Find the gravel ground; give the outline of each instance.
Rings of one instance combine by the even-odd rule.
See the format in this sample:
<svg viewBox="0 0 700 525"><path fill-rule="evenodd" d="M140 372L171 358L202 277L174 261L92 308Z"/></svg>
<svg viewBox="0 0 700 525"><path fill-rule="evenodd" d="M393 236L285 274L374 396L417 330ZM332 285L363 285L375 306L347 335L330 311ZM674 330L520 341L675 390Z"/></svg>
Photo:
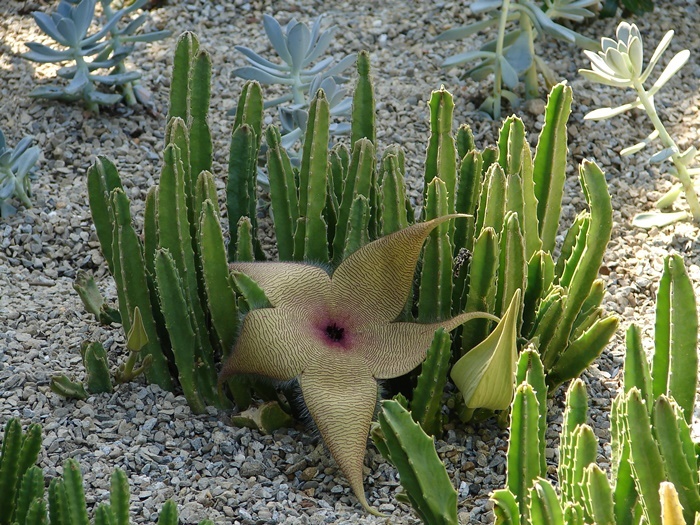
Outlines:
<svg viewBox="0 0 700 525"><path fill-rule="evenodd" d="M267 435L226 425L226 413L193 416L182 397L137 383L121 386L111 395L93 396L85 402L62 399L48 389L49 376L62 371L79 378L83 373L78 347L85 338L103 341L115 363L125 341L120 329L100 327L85 312L71 285L78 269L92 270L106 296L114 300L114 287L99 249L86 200L85 172L98 154L116 160L138 221L147 189L157 181L174 37L139 49L132 58L144 73L143 83L154 93L156 113L118 107L96 116L84 112L81 106L30 100L25 94L54 74L55 66L32 64L18 57L25 41L42 40L29 12L50 7L50 2L8 1L0 10L0 124L11 145L30 133L43 151L32 207L0 224L0 424L12 417L43 424L45 439L40 464L48 476L57 474L67 456L81 460L89 505L107 499L110 472L116 465L127 471L132 491L132 516L136 523L152 522L167 497L176 500L184 524L208 517L218 523L380 523L380 519L365 515L320 441L301 427ZM221 189L232 117L225 116L237 97L242 83L229 73L244 62L232 47L239 43L269 53L261 28L261 13L275 14L283 21L294 16L306 21L324 11L326 25L340 25L332 50L337 56L367 48L371 52L376 87L379 150L394 142L404 146L412 195L419 195L428 128L427 102L431 91L443 84L456 96L455 122L472 125L480 148L494 143L499 124L474 112L489 84L460 81L458 72L439 69L442 59L461 49L461 44L433 44L429 38L472 17L461 2L400 0L389 3L347 0L325 4L316 0L300 0L292 3L233 0L172 2L151 12L151 28L195 31L213 58L212 134L215 140L215 173ZM587 66L580 53L567 45L549 41L539 45L543 57L575 90L569 130L571 161L563 208L568 222L584 205L574 168L584 157L596 160L606 171L613 200L615 226L603 269L608 291L604 307L622 316L622 327L605 353L583 376L591 393L591 424L603 444L609 439L607 411L619 385L624 329L632 322L642 325L648 345L653 331L653 300L665 254L671 250L684 254L694 284L700 281L698 229L689 223L647 232L630 228L631 216L650 206L670 185L670 178L647 166L648 152L621 160L619 150L647 135L652 128L642 113L633 113L602 123L583 122L583 115L592 108L626 101L610 88L590 86L576 75L576 69ZM450 429L436 445L459 492L460 523L492 522L488 493L504 485L506 433L491 422ZM698 138L700 124L698 3L677 0L638 23L649 48L671 27L678 32L670 50L693 49L692 59L656 99L663 119L683 150ZM399 524L419 523L408 508L393 498L399 484L394 469L369 445L365 484L369 501ZM548 458L556 461L556 437L561 419L562 392L552 400ZM543 103L534 102L520 112L533 141L541 125ZM613 35L616 21L606 19L578 29L591 38ZM600 447L600 462L606 464L610 447Z"/></svg>

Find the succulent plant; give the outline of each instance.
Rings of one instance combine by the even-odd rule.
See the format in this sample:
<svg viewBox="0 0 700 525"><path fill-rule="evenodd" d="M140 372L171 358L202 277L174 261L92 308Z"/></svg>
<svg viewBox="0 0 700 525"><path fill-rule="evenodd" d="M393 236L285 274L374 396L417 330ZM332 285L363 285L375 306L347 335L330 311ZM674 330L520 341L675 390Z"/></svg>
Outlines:
<svg viewBox="0 0 700 525"><path fill-rule="evenodd" d="M268 384L238 373L251 372L285 381L298 378L310 412L363 505L362 468L364 445L378 391L376 378L410 373L430 351L410 401L412 416L428 432L437 436L442 428L443 387L449 379L450 364L465 356L483 365L473 380L485 382L501 371L500 391L475 390L484 407L506 406L515 386L512 375L516 343L533 338L546 363L544 372L551 387L579 374L602 352L618 322L600 309L604 284L595 278L610 234L612 211L603 173L592 163L584 162L580 175L591 211L581 213L568 233L556 265L552 254L559 225L567 155L566 126L572 96L570 88L560 84L551 93L534 160L520 119L506 119L496 148L477 151L468 126L452 132L453 97L443 88L431 94L423 211L418 214L409 201L404 180L404 152L394 145L377 158L374 96L367 52L358 54L358 79L352 102L351 148L339 144L329 150L331 111L326 91L319 89L309 106L299 167L293 167L276 125L263 130L263 93L258 81L243 85L231 134L226 200L230 240L226 250L213 176L211 132L207 123L211 74L210 59L193 34L181 36L175 54L163 165L158 187L147 192L142 236L136 233L116 166L102 157L88 171L88 193L98 239L115 283L123 328L130 334L139 310L145 334L140 355L150 360L145 379L168 389L180 387L194 412L202 412L209 405L247 410L254 398L278 404L247 412L246 423L269 429L282 419L278 408L294 412ZM257 230L257 168L263 141L266 147L269 194L279 262L268 262ZM335 389L351 382L359 395L334 407ZM479 310L490 313L448 333L437 328L452 329ZM383 369L387 354L404 348L388 369ZM301 318L295 309L303 306L319 317ZM470 263L458 258L463 251L474 252ZM223 382L217 384L216 370L224 363ZM504 324L489 338L498 316ZM389 379L386 390L393 395L397 389ZM453 378L466 391L463 378ZM262 353L263 339L271 344Z"/></svg>
<svg viewBox="0 0 700 525"><path fill-rule="evenodd" d="M14 214L17 210L9 201L15 197L23 205L28 208L32 207L31 200L30 174L40 155L40 149L36 146L31 147L32 137L24 137L13 150L8 146L2 130L0 130L0 218Z"/></svg>
<svg viewBox="0 0 700 525"><path fill-rule="evenodd" d="M36 42L26 44L30 51L22 55L25 59L42 63L74 62L59 69L56 75L69 81L67 86L39 86L30 93L31 97L72 101L83 100L90 111L99 112L99 105L112 105L123 99L130 105L135 102L133 87L141 76L140 72L126 70L124 60L133 51L133 43L159 40L169 35L170 31L159 31L137 35L136 31L147 19L145 15L139 16L121 29L116 26L122 18L144 5L147 0L138 0L127 7L114 11L110 7L111 0L101 0L106 21L97 31L90 33L90 28L93 23L97 0L82 0L78 2L62 0L51 16L41 12L33 12L34 19L42 31L59 45L59 49ZM122 88L123 94L98 91L97 85ZM142 99L146 100L146 92L139 87Z"/></svg>
<svg viewBox="0 0 700 525"><path fill-rule="evenodd" d="M642 141L621 151L621 155L626 156L640 151L658 137L664 148L649 158L649 163L659 163L669 160L674 164L671 173L681 181L657 202L657 207L662 209L670 207L682 192L691 212L682 211L665 213L661 212L639 213L633 220L633 224L642 228L661 227L683 220L691 219L700 223L700 202L694 187L693 176L700 173L700 168L688 168L699 152L694 145L682 152L664 126L656 109L654 98L662 87L680 70L690 57L690 50L684 49L673 56L652 86L648 90L644 86L664 52L670 45L674 32L669 30L660 41L645 69L643 65L643 45L640 33L636 25L622 22L617 26L616 39L601 38L601 50L597 54L587 51L586 55L591 61L591 70L580 70L581 75L588 80L623 89L632 88L637 96L634 100L614 108L602 108L589 112L584 118L590 120L601 120L613 117L635 108L643 108L654 126L654 131Z"/></svg>
<svg viewBox="0 0 700 525"><path fill-rule="evenodd" d="M291 92L269 101L265 101L265 107L273 107L285 103L292 103L279 108L283 147L290 151L296 141L303 138L311 98L321 89L325 91L330 105L331 113L334 117L349 117L351 106L350 100L346 95L346 90L339 85L348 80L340 74L354 64L357 55L350 54L334 64L334 58L329 56L322 58L332 42L337 26L321 31L322 16L318 17L311 28L295 19L290 20L283 28L271 15L263 15L263 24L267 37L283 63L281 64L269 61L245 46L236 46L235 49L244 54L250 65L234 69L233 74L243 79L257 81L263 84L280 84L289 86ZM349 127L346 123L335 123L330 127L331 135L347 134ZM296 161L296 155L291 158Z"/></svg>
<svg viewBox="0 0 700 525"><path fill-rule="evenodd" d="M489 18L464 26L450 29L437 36L436 41L465 39L493 25L497 26L497 36L477 50L471 50L449 57L443 61L442 67L453 67L477 60L477 64L466 71L464 75L477 81L485 79L490 73L494 75L492 94L485 99L480 108L496 119L500 119L502 98L506 98L512 105L517 105L518 97L514 90L522 78L525 83L526 98L537 98L539 94L537 74L541 71L549 90L557 83L556 76L542 58L536 54L535 40L538 35L546 35L587 48L597 48L595 42L554 21L560 19L579 22L588 17L593 17L600 6L600 0L546 0L544 8L529 0L478 0L469 5L473 15L488 14Z"/></svg>
<svg viewBox="0 0 700 525"><path fill-rule="evenodd" d="M542 367L535 352L530 354L530 367L527 375L523 375L525 352L521 356L518 378L520 384L513 402L507 463L507 488L492 493L496 525L522 525L550 523L671 525L697 523L700 518L700 498L697 444L692 442L689 424L695 409L698 365L697 346L698 323L694 292L680 256L669 256L665 260L658 296L655 329L655 351L650 368L642 345L639 328L633 325L627 331L623 389L613 401L610 418L612 457L610 479L596 463L598 443L592 430L586 423L587 399L584 383L578 379L569 386L561 431L558 472L559 496L546 478L547 471L540 454L544 452L543 426L546 422L546 409L543 415L542 404L547 394Z"/></svg>
<svg viewBox="0 0 700 525"><path fill-rule="evenodd" d="M372 437L381 454L398 469L401 483L405 491L396 495L397 499L410 504L426 525L457 525L457 493L435 449L434 442L414 420L415 416L396 400L383 400L381 404L381 409L378 415L378 422L372 430Z"/></svg>
<svg viewBox="0 0 700 525"><path fill-rule="evenodd" d="M32 424L23 433L19 419L13 418L6 423L0 458L0 509L0 525L86 525L90 524L80 465L76 459L69 459L64 462L62 476L51 479L48 494L48 506L45 497L45 482L42 470L35 465L42 446L41 425ZM128 480L123 470L117 468L110 478L109 503L101 503L95 507L93 525L129 524L130 497ZM178 525L177 505L171 500L166 500L158 517L158 525ZM210 520L201 520L198 525L214 525Z"/></svg>

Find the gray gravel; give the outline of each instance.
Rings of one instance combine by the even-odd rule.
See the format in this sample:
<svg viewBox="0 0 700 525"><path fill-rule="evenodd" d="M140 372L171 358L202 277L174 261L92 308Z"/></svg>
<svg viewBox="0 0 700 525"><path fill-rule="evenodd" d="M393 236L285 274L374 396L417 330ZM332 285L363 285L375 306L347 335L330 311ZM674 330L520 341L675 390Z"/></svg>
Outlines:
<svg viewBox="0 0 700 525"><path fill-rule="evenodd" d="M176 500L184 524L207 517L219 523L381 523L364 514L321 442L301 426L267 435L226 425L228 414L212 411L206 416L192 416L183 397L138 383L119 386L114 394L90 397L87 402L64 400L48 390L49 376L60 371L81 379L83 372L78 349L84 339L103 341L114 365L123 355L124 339L119 329L100 327L85 312L71 285L78 268L92 271L106 296L114 300L114 287L99 250L86 201L85 172L98 153L113 158L122 174L138 222L147 189L157 180L174 38L139 48L132 60L145 72L143 82L153 91L158 115L119 107L94 117L78 106L31 100L24 95L54 73L55 66L32 64L17 57L26 41L41 39L29 13L36 8L46 9L50 2L14 1L0 7L0 125L11 144L31 133L43 152L32 208L0 223L0 424L13 417L44 424L45 439L40 464L48 476L57 474L67 456L81 459L89 505L107 500L110 473L117 465L127 472L132 494L132 519L137 523L151 523L167 497ZM224 112L233 105L242 84L229 73L244 62L232 47L240 43L267 54L269 46L261 35L261 13L308 20L323 10L327 22L341 26L332 50L337 56L367 48L371 52L376 86L379 150L394 142L404 146L412 195L420 197L422 166L428 133L428 112L425 105L431 91L443 84L456 96L455 123L470 123L480 147L493 144L499 125L474 112L489 84L461 81L457 70L445 71L438 67L443 58L461 49L462 43L433 44L429 38L472 17L462 2L400 0L386 3L349 0L325 4L313 0L268 3L237 0L215 2L179 1L152 12L151 28L194 29L214 59L211 129L215 140L215 171L219 188L223 189L231 120ZM603 271L607 283L606 309L622 315L622 328L606 352L583 376L591 393L591 424L602 442L600 463L609 461L607 409L619 385L624 330L631 321L640 324L649 343L653 332L653 300L665 254L670 250L684 254L694 283L700 281L698 228L690 223L648 232L630 228L632 214L649 207L670 185L670 177L645 164L650 151L622 160L618 151L647 135L652 128L641 114L634 113L601 123L584 122L582 116L592 108L627 100L613 89L591 86L577 77L576 70L587 65L578 51L557 42L544 42L539 48L557 74L570 80L575 96L569 131L571 160L564 204L565 223L584 207L574 168L584 157L595 159L607 172L615 210L615 228ZM460 523L491 523L489 492L504 485L506 433L491 422L450 428L436 446L459 493ZM683 149L699 137L699 11L696 1L664 2L664 10L637 22L650 48L670 27L677 30L671 52L687 46L695 55L656 100L663 118ZM394 496L399 486L396 473L370 444L366 460L366 487L369 501L399 525L419 522ZM547 457L555 464L562 402L561 392L552 401ZM542 121L542 102L534 101L520 112L533 141ZM613 36L616 21L606 19L578 28L590 37ZM279 91L265 88L269 99ZM485 37L477 35L474 47Z"/></svg>

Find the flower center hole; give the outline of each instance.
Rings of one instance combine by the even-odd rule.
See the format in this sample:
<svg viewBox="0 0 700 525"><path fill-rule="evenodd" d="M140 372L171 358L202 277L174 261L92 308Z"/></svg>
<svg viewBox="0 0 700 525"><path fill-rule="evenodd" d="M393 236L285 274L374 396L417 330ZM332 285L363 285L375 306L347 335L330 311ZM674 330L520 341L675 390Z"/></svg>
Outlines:
<svg viewBox="0 0 700 525"><path fill-rule="evenodd" d="M339 326L335 323L334 323L327 326L325 330L326 334L330 340L334 342L340 342L343 338L345 329Z"/></svg>

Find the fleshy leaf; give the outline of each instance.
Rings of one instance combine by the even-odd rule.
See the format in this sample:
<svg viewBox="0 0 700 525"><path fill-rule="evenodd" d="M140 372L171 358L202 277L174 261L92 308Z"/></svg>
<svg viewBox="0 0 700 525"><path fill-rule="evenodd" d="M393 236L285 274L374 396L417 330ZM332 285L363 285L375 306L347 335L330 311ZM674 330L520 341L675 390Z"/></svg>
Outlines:
<svg viewBox="0 0 700 525"><path fill-rule="evenodd" d="M677 150L673 147L668 147L658 152L650 157L649 160L650 163L659 163L664 161L676 154Z"/></svg>
<svg viewBox="0 0 700 525"><path fill-rule="evenodd" d="M669 81L678 70L680 70L690 57L690 52L688 49L681 51L674 56L663 71L652 87L652 89L658 90Z"/></svg>
<svg viewBox="0 0 700 525"><path fill-rule="evenodd" d="M510 404L514 390L514 377L517 354L517 324L521 307L520 300L521 294L519 289L514 295L506 312L494 330L487 338L461 358L454 366L450 375L462 394L467 408L486 408L494 410L506 409Z"/></svg>
<svg viewBox="0 0 700 525"><path fill-rule="evenodd" d="M655 205L658 209L665 209L671 206L678 198L682 194L683 188L682 183L677 183L656 202Z"/></svg>
<svg viewBox="0 0 700 525"><path fill-rule="evenodd" d="M645 229L649 229L653 227L663 227L682 221L689 219L691 217L689 213L684 211L680 212L665 213L655 212L640 213L633 218L632 225Z"/></svg>
<svg viewBox="0 0 700 525"><path fill-rule="evenodd" d="M127 348L132 351L137 352L148 343L148 338L143 323L139 307L135 307L134 310L132 324L129 332L127 336Z"/></svg>

